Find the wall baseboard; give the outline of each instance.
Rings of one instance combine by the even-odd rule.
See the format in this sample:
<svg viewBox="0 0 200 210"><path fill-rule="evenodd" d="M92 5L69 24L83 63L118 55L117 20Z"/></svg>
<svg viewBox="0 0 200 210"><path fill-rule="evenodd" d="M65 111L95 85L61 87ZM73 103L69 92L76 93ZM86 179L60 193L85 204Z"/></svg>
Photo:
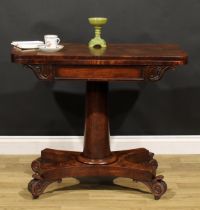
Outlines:
<svg viewBox="0 0 200 210"><path fill-rule="evenodd" d="M111 151L118 150L144 147L157 154L200 154L200 136L196 135L192 136L111 136ZM0 154L4 155L9 154L13 155L18 154L24 155L25 154L40 154L40 151L45 148L50 148L66 150L77 151L82 151L83 145L83 136L0 136Z"/></svg>

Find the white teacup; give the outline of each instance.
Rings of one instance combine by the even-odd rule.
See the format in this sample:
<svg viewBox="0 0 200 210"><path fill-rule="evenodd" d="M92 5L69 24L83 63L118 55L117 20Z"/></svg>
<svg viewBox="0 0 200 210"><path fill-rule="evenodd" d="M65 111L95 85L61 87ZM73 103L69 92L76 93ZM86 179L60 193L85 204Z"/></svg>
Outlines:
<svg viewBox="0 0 200 210"><path fill-rule="evenodd" d="M57 35L46 35L44 36L45 46L48 48L57 48L57 47L60 42L60 40Z"/></svg>

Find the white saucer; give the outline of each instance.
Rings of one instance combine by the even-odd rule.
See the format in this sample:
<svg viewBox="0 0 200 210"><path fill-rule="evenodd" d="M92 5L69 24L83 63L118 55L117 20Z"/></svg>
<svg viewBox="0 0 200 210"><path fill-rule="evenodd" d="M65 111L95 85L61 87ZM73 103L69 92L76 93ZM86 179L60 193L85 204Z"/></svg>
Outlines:
<svg viewBox="0 0 200 210"><path fill-rule="evenodd" d="M50 48L45 46L45 45L41 45L38 47L40 51L47 52L57 52L64 48L64 46L63 45L59 45L55 48Z"/></svg>

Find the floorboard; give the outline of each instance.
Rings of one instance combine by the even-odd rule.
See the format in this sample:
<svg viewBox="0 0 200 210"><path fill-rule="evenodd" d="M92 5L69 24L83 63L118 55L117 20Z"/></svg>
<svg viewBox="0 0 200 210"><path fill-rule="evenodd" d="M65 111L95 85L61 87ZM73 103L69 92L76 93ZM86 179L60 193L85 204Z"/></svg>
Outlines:
<svg viewBox="0 0 200 210"><path fill-rule="evenodd" d="M177 210L200 210L200 155L164 155L156 156L156 158L159 162L159 167L158 174L163 174L168 185L168 190L164 196L159 201L155 201L144 185L140 183L134 183L131 179L123 178L117 178L114 180L114 184L111 184L108 179L86 178L80 180L73 178L65 178L62 183L55 183L49 186L41 197L37 200L33 200L30 194L27 190L27 184L31 177L32 173L30 166L31 161L37 157L35 156L5 156L0 156L0 210L98 210L102 209L111 210Z"/></svg>

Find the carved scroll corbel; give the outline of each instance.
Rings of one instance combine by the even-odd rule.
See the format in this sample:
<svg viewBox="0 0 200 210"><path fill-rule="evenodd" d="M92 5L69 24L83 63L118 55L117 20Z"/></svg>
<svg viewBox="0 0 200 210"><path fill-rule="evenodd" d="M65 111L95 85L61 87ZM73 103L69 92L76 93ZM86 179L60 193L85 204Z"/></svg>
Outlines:
<svg viewBox="0 0 200 210"><path fill-rule="evenodd" d="M31 65L27 64L29 65L23 65L26 67L31 69L39 80L45 80L52 81L54 79L55 75L55 67L52 65L41 65L37 64Z"/></svg>
<svg viewBox="0 0 200 210"><path fill-rule="evenodd" d="M143 70L143 76L144 80L157 81L161 79L166 71L169 70L173 70L177 67L173 66L145 66Z"/></svg>

